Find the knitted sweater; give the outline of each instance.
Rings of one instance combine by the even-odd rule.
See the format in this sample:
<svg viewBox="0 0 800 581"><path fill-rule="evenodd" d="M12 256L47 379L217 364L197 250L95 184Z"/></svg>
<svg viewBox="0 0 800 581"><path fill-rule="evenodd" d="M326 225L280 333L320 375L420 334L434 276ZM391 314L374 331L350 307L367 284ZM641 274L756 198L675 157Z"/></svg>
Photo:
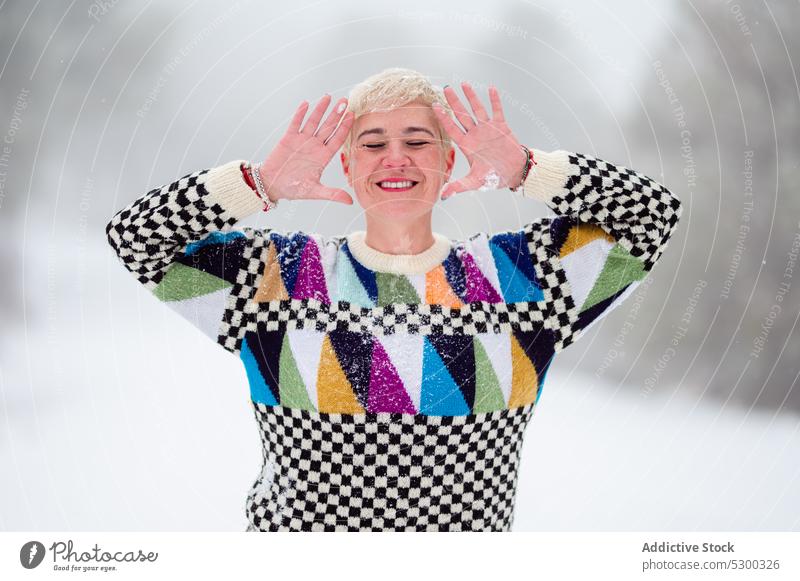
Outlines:
<svg viewBox="0 0 800 581"><path fill-rule="evenodd" d="M517 230L476 234L455 242L435 232L433 246L416 255L388 255L365 245L363 231L337 236L274 229L232 228L240 219L262 208L262 203L244 181L239 160L189 174L150 191L116 214L107 226L108 240L126 268L162 301L243 362L263 449L263 465L246 498L247 530L510 530L513 520L518 466L524 430L540 397L553 356L572 343L630 295L662 255L681 215L681 202L662 185L635 171L581 153L533 151L538 163L523 185L522 194L545 202L556 214L532 221ZM271 211L278 222L281 209Z"/></svg>

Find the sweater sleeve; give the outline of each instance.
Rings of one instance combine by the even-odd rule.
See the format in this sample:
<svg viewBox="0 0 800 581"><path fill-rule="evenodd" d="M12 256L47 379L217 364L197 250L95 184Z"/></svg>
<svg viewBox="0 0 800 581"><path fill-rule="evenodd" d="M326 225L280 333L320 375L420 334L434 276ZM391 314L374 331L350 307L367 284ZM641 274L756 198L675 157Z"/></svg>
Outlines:
<svg viewBox="0 0 800 581"><path fill-rule="evenodd" d="M232 226L243 218L261 209L262 203L245 181L240 169L241 159L213 168L196 171L148 192L115 214L106 227L108 241L122 263L139 281L159 299L211 338L230 350L236 341L228 340L237 317L241 317L243 285L254 275L253 240L264 240L249 229L233 230Z"/></svg>
<svg viewBox="0 0 800 581"><path fill-rule="evenodd" d="M547 307L548 316L546 324L554 333L556 352L567 347L629 296L647 275L661 256L675 230L682 211L681 201L663 185L640 173L589 155L559 150L551 152L533 150L536 165L523 184L524 195L544 202L556 215L525 226L528 246Z"/></svg>

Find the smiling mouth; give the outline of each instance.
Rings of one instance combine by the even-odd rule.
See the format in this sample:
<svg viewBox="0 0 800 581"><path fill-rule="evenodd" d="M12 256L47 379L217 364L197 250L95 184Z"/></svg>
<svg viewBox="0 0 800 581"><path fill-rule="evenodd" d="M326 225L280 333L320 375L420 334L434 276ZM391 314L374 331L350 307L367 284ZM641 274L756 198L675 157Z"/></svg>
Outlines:
<svg viewBox="0 0 800 581"><path fill-rule="evenodd" d="M403 181L387 181L377 182L377 186L383 190L386 191L396 192L401 191L407 191L411 189L419 183L419 182L412 180L405 180Z"/></svg>

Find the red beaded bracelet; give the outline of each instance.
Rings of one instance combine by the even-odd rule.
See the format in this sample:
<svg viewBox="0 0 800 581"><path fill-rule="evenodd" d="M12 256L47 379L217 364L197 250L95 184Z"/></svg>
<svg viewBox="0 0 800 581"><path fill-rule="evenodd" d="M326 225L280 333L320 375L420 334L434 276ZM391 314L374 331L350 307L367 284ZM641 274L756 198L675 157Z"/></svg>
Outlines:
<svg viewBox="0 0 800 581"><path fill-rule="evenodd" d="M255 192L257 192L257 190L248 166L244 163L240 163L240 169L243 175L243 178L249 187Z"/></svg>

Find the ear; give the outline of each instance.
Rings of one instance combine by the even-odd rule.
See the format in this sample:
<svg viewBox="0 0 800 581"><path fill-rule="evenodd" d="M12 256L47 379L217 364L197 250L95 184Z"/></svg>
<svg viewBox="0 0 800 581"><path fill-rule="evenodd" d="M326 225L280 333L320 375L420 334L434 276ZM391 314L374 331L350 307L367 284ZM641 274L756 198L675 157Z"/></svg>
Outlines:
<svg viewBox="0 0 800 581"><path fill-rule="evenodd" d="M351 177L349 171L349 161L344 151L340 151L340 159L344 173L347 178L348 182L352 188Z"/></svg>
<svg viewBox="0 0 800 581"><path fill-rule="evenodd" d="M446 160L445 181L449 181L454 167L455 159L455 148L452 146L446 154Z"/></svg>

